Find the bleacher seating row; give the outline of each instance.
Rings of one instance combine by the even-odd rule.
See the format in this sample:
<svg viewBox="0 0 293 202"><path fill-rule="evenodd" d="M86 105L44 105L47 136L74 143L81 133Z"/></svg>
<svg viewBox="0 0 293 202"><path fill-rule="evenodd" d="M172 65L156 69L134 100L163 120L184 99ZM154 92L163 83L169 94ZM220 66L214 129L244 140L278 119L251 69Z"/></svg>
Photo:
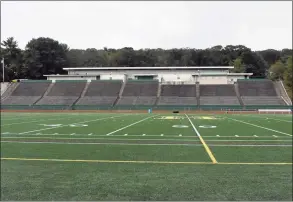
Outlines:
<svg viewBox="0 0 293 202"><path fill-rule="evenodd" d="M7 96L1 102L2 105L78 105L106 105L108 106L146 105L150 106L155 105L165 106L170 105L176 106L184 105L188 106L205 105L236 105L240 106L241 102L245 105L286 105L283 99L277 95L273 82L269 80L252 81L248 80L238 80L238 89L234 84L220 85L199 85L199 88L195 85L160 85L158 81L129 81L124 84L122 81L93 81L89 83L85 81L59 81L51 85L51 81L28 82L26 81L22 82ZM236 90L238 90L239 96L237 96Z"/></svg>

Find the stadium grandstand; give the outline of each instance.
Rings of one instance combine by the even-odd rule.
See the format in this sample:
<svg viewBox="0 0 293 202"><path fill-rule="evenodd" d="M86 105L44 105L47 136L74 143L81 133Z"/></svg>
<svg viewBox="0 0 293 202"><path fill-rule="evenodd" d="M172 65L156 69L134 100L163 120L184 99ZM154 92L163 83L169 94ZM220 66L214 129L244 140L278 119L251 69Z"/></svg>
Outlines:
<svg viewBox="0 0 293 202"><path fill-rule="evenodd" d="M63 68L69 73L66 75L45 75L48 80L21 80L17 82L9 83L1 83L1 109L140 109L170 109L174 110L179 109L220 109L285 108L293 104L287 94L281 81L276 82L266 79L250 79L253 73L230 73L232 66L225 67L95 67Z"/></svg>

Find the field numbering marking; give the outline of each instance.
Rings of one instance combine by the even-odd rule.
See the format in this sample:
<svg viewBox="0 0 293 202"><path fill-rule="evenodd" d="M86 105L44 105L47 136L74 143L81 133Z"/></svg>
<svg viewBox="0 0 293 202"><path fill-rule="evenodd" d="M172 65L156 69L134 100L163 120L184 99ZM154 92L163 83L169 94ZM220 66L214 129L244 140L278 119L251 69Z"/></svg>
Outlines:
<svg viewBox="0 0 293 202"><path fill-rule="evenodd" d="M209 156L214 164L218 163L213 154L208 146L205 142L203 138L202 138L200 134L190 119L186 113L185 115L189 121L192 127L196 133L204 147Z"/></svg>
<svg viewBox="0 0 293 202"><path fill-rule="evenodd" d="M41 129L30 131L19 133L20 134L25 134L39 131L48 130L52 129L59 128L67 126L68 125L63 125L59 126L53 127ZM91 120L82 122L74 123L72 124L79 124L91 122L102 120L119 117L126 116L124 115L120 116L117 116L102 118Z"/></svg>

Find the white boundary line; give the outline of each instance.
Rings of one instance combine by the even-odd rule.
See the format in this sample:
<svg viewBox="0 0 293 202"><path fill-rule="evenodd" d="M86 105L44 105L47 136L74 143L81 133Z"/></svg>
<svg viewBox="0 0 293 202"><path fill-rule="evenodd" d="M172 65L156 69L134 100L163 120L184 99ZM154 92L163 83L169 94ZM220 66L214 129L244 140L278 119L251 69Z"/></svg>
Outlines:
<svg viewBox="0 0 293 202"><path fill-rule="evenodd" d="M19 133L20 135L23 134L34 132L40 131L53 129L58 128L65 127L69 125L62 125L60 126L47 128L41 129L30 131ZM127 115L123 115L121 116L115 116L103 118L91 120L82 122L72 123L70 124L78 124L92 122L96 121L101 120L107 119L120 117L125 116Z"/></svg>
<svg viewBox="0 0 293 202"><path fill-rule="evenodd" d="M192 138L195 136L182 136L175 134L177 135L153 135L149 134L135 135L123 134L125 135L120 134L112 135L114 136L120 136L139 137L145 136L150 137L159 137L163 136L167 138L169 137L173 137L171 138L177 137L181 139L181 140L185 138ZM216 137L221 139L224 138L240 139L243 138L255 138L260 139L264 138L277 137L273 135L270 136L256 136L258 137L252 136L203 136L201 137L208 138L214 138ZM55 134L49 133L38 133L34 134L29 134L27 135L38 136L57 136L55 135L64 136L69 136L73 134L71 133L72 134L53 133ZM93 137L100 136L108 136L106 135L97 135L92 133L86 134L78 134L74 133L74 136L85 136L92 135ZM5 132L0 134L4 135L20 135L20 133L15 133L14 133ZM284 136L276 136L279 138L290 138L292 137ZM243 141L245 141L244 139Z"/></svg>
<svg viewBox="0 0 293 202"><path fill-rule="evenodd" d="M53 139L51 140L58 139L62 139L66 140L71 139L94 139L113 140L127 140L134 141L141 140L139 141L150 140L169 141L186 141L193 142L197 142L200 140L194 139L167 139L169 138L161 139L162 138L154 139L140 139L116 138L106 138L110 136L104 137L91 138L87 137L81 138L80 137L74 138L76 137L69 138L59 137L55 137L51 136L53 137L0 137L3 139ZM219 141L219 142L223 141L230 142L240 141L245 142L279 142L277 141L284 142L292 142L292 140L275 140L277 139L271 140L234 140L228 139L230 140L207 140L207 142L215 142ZM112 136L110 137L114 137L116 136Z"/></svg>
<svg viewBox="0 0 293 202"><path fill-rule="evenodd" d="M176 143L172 144L168 143L157 143L159 144L153 143L113 143L93 142L52 142L54 141L46 142L36 142L16 141L1 141L1 143L7 143L34 144L69 144L76 145L74 144L81 145L134 145L156 146L202 146L202 144L184 144L186 143L180 144ZM238 145L220 144L219 144L210 145L210 146L217 147L291 147L293 146L288 144L286 145Z"/></svg>
<svg viewBox="0 0 293 202"><path fill-rule="evenodd" d="M126 128L130 127L144 121L148 119L152 118L156 116L159 116L157 115L149 117L148 117L133 123L121 128L106 134L108 136L112 134L122 130Z"/></svg>
<svg viewBox="0 0 293 202"><path fill-rule="evenodd" d="M265 127L250 123L236 119L227 117L227 119L234 120L232 121L240 122L245 124L254 126L260 128L271 131L282 134L289 136L293 136L291 134L283 132L269 128Z"/></svg>

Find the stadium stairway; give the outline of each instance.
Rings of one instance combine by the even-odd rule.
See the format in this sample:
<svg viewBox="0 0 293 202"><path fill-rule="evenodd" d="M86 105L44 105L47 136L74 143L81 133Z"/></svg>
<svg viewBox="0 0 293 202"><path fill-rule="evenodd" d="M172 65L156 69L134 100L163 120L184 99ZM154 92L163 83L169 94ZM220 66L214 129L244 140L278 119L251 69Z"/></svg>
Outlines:
<svg viewBox="0 0 293 202"><path fill-rule="evenodd" d="M236 81L234 84L236 94L239 102L241 106L244 106L243 99L242 101L239 91L238 84Z"/></svg>
<svg viewBox="0 0 293 202"><path fill-rule="evenodd" d="M42 98L48 94L54 85L55 83L52 82L47 89L43 95L33 103L33 105L37 105L35 104L42 99Z"/></svg>
<svg viewBox="0 0 293 202"><path fill-rule="evenodd" d="M86 82L85 86L84 87L84 88L80 94L80 95L77 100L72 103L69 107L70 108L71 108L83 97L84 97L90 84L90 82Z"/></svg>
<svg viewBox="0 0 293 202"><path fill-rule="evenodd" d="M91 82L87 82L84 89L83 90L81 94L80 98L84 97L89 87Z"/></svg>
<svg viewBox="0 0 293 202"><path fill-rule="evenodd" d="M155 103L157 98L158 90L158 85L159 85L158 81L140 80L142 81L126 81L125 86L121 95L115 104L117 106L136 105L146 105L153 106Z"/></svg>
<svg viewBox="0 0 293 202"><path fill-rule="evenodd" d="M200 86L198 81L196 84L196 94L197 102L197 106L200 106Z"/></svg>
<svg viewBox="0 0 293 202"><path fill-rule="evenodd" d="M277 92L274 84L271 80L265 79L258 80L254 79L255 80L252 79L248 80L238 80L238 87L241 98L242 99L245 106L252 105L274 105L285 106L287 105L285 101L279 96Z"/></svg>
<svg viewBox="0 0 293 202"><path fill-rule="evenodd" d="M47 89L43 96L43 97L49 95L47 94L51 91L52 87L56 84L52 82Z"/></svg>
<svg viewBox="0 0 293 202"><path fill-rule="evenodd" d="M19 85L19 83L12 83L12 84L8 86L6 90L1 96L1 100L3 100L10 96L13 92Z"/></svg>
<svg viewBox="0 0 293 202"><path fill-rule="evenodd" d="M52 82L52 84L51 82L49 86L43 95L32 104L34 105L45 96L49 93L51 89L54 85L55 83Z"/></svg>
<svg viewBox="0 0 293 202"><path fill-rule="evenodd" d="M286 90L284 86L282 81L276 81L275 80L274 85L277 95L281 97L287 105L292 105L292 102L288 95Z"/></svg>
<svg viewBox="0 0 293 202"><path fill-rule="evenodd" d="M1 82L1 97L3 94L7 89L10 85L10 83L8 82Z"/></svg>
<svg viewBox="0 0 293 202"><path fill-rule="evenodd" d="M160 98L161 90L161 85L162 87L161 83L158 83L158 86L157 97L154 105L156 106L158 103Z"/></svg>
<svg viewBox="0 0 293 202"><path fill-rule="evenodd" d="M122 81L122 85L118 96L116 100L114 101L113 106L117 106L116 105L122 96L124 89L126 85L126 82L128 81L124 81L123 83Z"/></svg>

